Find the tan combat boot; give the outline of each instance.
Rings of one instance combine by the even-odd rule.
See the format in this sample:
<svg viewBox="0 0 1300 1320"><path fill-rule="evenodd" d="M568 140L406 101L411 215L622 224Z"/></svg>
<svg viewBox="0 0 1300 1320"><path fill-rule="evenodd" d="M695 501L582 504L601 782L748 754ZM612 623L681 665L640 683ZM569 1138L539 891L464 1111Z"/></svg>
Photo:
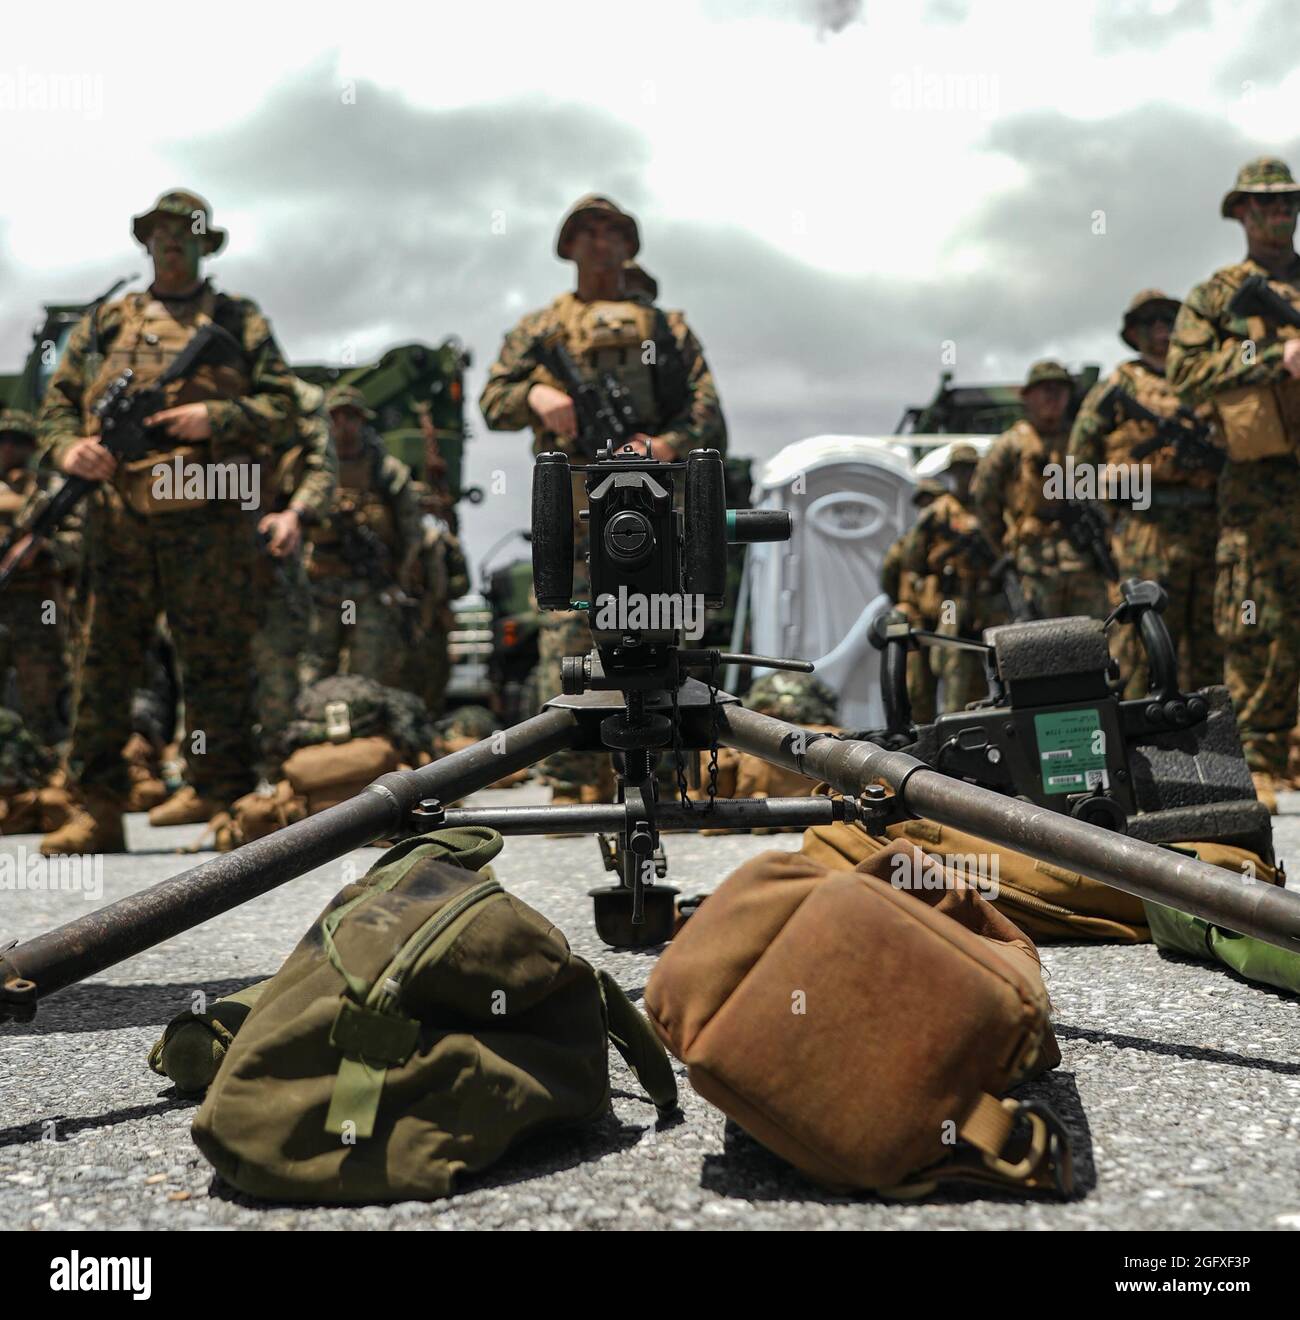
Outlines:
<svg viewBox="0 0 1300 1320"><path fill-rule="evenodd" d="M1278 805L1276 796L1277 782L1271 774L1265 771L1252 771L1251 774L1258 800L1266 806L1271 815L1278 815Z"/></svg>
<svg viewBox="0 0 1300 1320"><path fill-rule="evenodd" d="M184 784L171 797L149 811L148 818L152 827L206 823L227 807L226 803L199 795L192 785Z"/></svg>
<svg viewBox="0 0 1300 1320"><path fill-rule="evenodd" d="M82 798L69 803L67 819L59 828L44 836L39 849L45 856L126 852L122 816L124 801L118 796L93 790L85 791Z"/></svg>

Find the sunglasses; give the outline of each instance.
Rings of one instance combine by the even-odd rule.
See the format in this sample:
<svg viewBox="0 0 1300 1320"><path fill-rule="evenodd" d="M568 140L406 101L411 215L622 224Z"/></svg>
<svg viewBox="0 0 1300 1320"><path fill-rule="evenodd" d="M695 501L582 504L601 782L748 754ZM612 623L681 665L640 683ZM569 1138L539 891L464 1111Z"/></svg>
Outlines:
<svg viewBox="0 0 1300 1320"><path fill-rule="evenodd" d="M1166 312L1160 312L1134 317L1132 324L1139 326L1150 327L1162 324L1171 329L1176 321L1174 315Z"/></svg>

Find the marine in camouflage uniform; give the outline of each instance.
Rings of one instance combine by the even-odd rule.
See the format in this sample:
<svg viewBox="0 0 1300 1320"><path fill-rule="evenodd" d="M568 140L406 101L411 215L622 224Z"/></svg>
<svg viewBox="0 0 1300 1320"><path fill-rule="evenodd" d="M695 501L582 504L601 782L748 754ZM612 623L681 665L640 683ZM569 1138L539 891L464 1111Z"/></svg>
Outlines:
<svg viewBox="0 0 1300 1320"><path fill-rule="evenodd" d="M1168 361L1168 377L1188 405L1213 404L1229 453L1218 487L1220 531L1216 554L1215 623L1224 647L1224 677L1233 697L1246 757L1264 801L1285 772L1288 734L1296 720L1300 670L1300 521L1300 380L1300 331L1258 316L1242 317L1228 311L1234 294L1249 276L1262 276L1285 302L1300 310L1300 258L1293 245L1300 191L1284 161L1265 157L1244 165L1222 203L1221 215L1244 223L1248 248L1246 260L1220 269L1189 293L1176 319Z"/></svg>
<svg viewBox="0 0 1300 1320"><path fill-rule="evenodd" d="M310 640L301 675L306 685L341 672L341 654L346 649L348 674L364 675L392 688L403 684L404 652L414 640L414 618L402 617L416 608L410 591L418 568L423 531L421 510L409 468L387 451L381 438L369 423L375 416L358 389L341 386L330 393L328 400L338 461L338 483L329 516L308 529L309 553L307 563L313 602ZM350 533L371 541L371 548L348 542Z"/></svg>
<svg viewBox="0 0 1300 1320"><path fill-rule="evenodd" d="M936 626L938 620L920 609L916 588L903 564L910 528L889 546L882 562L881 586L892 602L907 616L913 627L930 629ZM925 720L933 719L937 689L937 676L921 653L909 651L907 659L907 680L909 699ZM926 478L919 481L911 496L911 504L922 512L945 492L945 486L935 479Z"/></svg>
<svg viewBox="0 0 1300 1320"><path fill-rule="evenodd" d="M652 439L655 457L679 459L695 448L726 449L726 429L714 381L700 345L681 312L660 310L643 291L628 292L624 265L640 248L636 220L605 197L590 195L579 200L563 218L557 239L556 254L577 264L577 288L527 316L508 334L479 400L486 423L493 430L534 430L534 454L561 450L580 460L593 456L580 454L572 403L537 357L539 342L555 335L566 345L580 372L590 378L608 371L618 378L633 400L644 437ZM590 630L578 612L548 612L542 615L536 685L542 701L560 693L562 658L591 650ZM598 793L602 779L608 785L607 757L601 753L564 753L548 758L543 771L561 801ZM589 596L585 523L575 525L575 597ZM584 491L575 489L575 511L583 507Z"/></svg>
<svg viewBox="0 0 1300 1320"><path fill-rule="evenodd" d="M973 507L986 536L995 549L1011 554L1028 602L1042 618L1082 615L1103 618L1109 613L1107 584L1093 560L1074 548L1059 521L1059 509L1045 491L1045 466L1050 463L1063 466L1068 443L1066 420L1072 383L1069 373L1056 361L1044 360L1032 365L1021 393L1026 415L1000 436L979 461L972 484Z"/></svg>
<svg viewBox="0 0 1300 1320"><path fill-rule="evenodd" d="M294 378L300 413L294 445L276 456L276 462L259 527L264 552L259 561L259 588L266 602L262 622L252 642L257 676L257 718L260 727L258 772L268 780L280 761L279 739L292 717L300 686L299 663L309 644L313 597L302 553L302 533L325 520L333 503L338 471L323 388Z"/></svg>
<svg viewBox="0 0 1300 1320"><path fill-rule="evenodd" d="M406 650L403 686L419 695L433 716L440 715L444 707L451 666L449 650L450 633L454 623L451 602L469 590L468 566L459 540L442 519L430 510L439 502L421 482L414 482L422 510L420 552L407 582L418 603L414 616L414 641Z"/></svg>
<svg viewBox="0 0 1300 1320"><path fill-rule="evenodd" d="M979 531L979 522L970 507L970 485L980 456L972 444L953 445L944 472L948 484L924 510L904 540L902 577L905 587L899 607L915 625L955 637L978 640L984 628L1006 621L1005 605L983 566L962 551L960 538ZM933 645L909 655L909 689L913 669L926 672L939 682L938 712L962 711L969 703L989 695L984 663L977 652ZM929 704L918 713L913 692L913 718L925 724L934 718L936 703L933 684L927 694Z"/></svg>
<svg viewBox="0 0 1300 1320"><path fill-rule="evenodd" d="M67 519L54 537L34 545L24 537L12 547L11 558L19 564L0 598L0 687L7 687L8 672L13 671L15 704L32 733L45 744L52 747L66 735L62 708L71 687L69 585L81 558L80 518ZM16 527L27 526L62 483L48 473L38 473L31 466L36 440L34 420L26 413L4 409L0 413L0 540L7 539Z"/></svg>
<svg viewBox="0 0 1300 1320"><path fill-rule="evenodd" d="M165 612L184 678L188 730L186 751L196 791L212 800L232 801L252 786L251 638L259 618L254 585L257 557L254 531L237 499L187 497L161 487L154 469L161 463L230 464L235 475L293 437L297 412L293 384L266 319L253 301L219 292L198 274L201 259L222 247L226 232L211 226L209 205L192 192L172 191L134 220L133 233L153 258L155 277L151 289L96 306L74 329L44 398L36 427L49 460L58 470L103 482L90 498L86 521L89 587L70 758L79 771L84 808L41 844L45 852L121 851L121 812L130 785L122 751L131 733L131 695L141 680L157 614ZM235 340L236 352L210 354L188 376L166 387L167 404L150 427L153 452L138 461L117 463L98 441L95 405L127 367L135 373L136 387L150 386L209 319L225 329Z"/></svg>
<svg viewBox="0 0 1300 1320"><path fill-rule="evenodd" d="M1170 335L1180 304L1157 289L1145 289L1133 297L1123 319L1120 338L1140 355L1119 365L1086 395L1071 430L1069 450L1077 465L1087 464L1096 469L1146 468L1146 473L1134 473L1128 489L1139 490L1138 479L1147 483L1151 505L1143 510L1114 502L1108 506L1115 514L1111 545L1121 581L1131 578L1158 580L1170 597L1163 616L1179 654L1179 685L1187 691L1222 682L1222 647L1215 633L1212 590L1218 526L1215 489L1218 475L1207 467L1191 468L1181 465L1168 445L1135 462L1132 450L1155 437L1155 424L1103 411L1102 402L1115 387L1160 417L1173 417L1182 404L1165 372ZM1112 643L1131 699L1144 696L1148 689L1147 663L1136 628L1130 626ZM1211 409L1203 404L1197 410L1203 420L1210 420ZM1118 604L1117 587L1111 597Z"/></svg>

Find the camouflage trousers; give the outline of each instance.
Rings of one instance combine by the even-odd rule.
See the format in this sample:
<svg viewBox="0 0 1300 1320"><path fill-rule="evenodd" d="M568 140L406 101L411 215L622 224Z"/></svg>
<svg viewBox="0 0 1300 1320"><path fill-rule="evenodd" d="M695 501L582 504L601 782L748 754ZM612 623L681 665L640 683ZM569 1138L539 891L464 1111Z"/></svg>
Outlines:
<svg viewBox="0 0 1300 1320"><path fill-rule="evenodd" d="M260 728L258 773L271 780L277 774L281 757L278 746L280 736L293 717L300 685L300 662L309 646L312 606L311 587L299 555L282 560L278 566L263 555L258 566L265 593L264 617L251 642L257 681L256 714Z"/></svg>
<svg viewBox="0 0 1300 1320"><path fill-rule="evenodd" d="M1066 617L1080 615L1103 619L1109 614L1108 584L1099 572L1087 570L1069 570L1050 573L1021 571L1022 588L1028 604L1037 610L1039 618Z"/></svg>
<svg viewBox="0 0 1300 1320"><path fill-rule="evenodd" d="M143 683L158 614L165 613L184 686L186 717L185 754L194 788L201 794L229 802L252 789L252 637L261 614L254 583L257 553L252 528L239 507L214 502L204 509L142 517L127 511L113 495L100 496L88 519L88 596L83 609L82 660L78 674L69 761L84 786L125 796L130 787L122 750L131 734L131 702L135 688Z"/></svg>
<svg viewBox="0 0 1300 1320"><path fill-rule="evenodd" d="M1218 521L1215 507L1202 509L1168 509L1146 514L1128 513L1119 521L1112 539L1112 549L1122 581L1130 577L1159 581L1170 597L1163 616L1178 654L1178 681L1184 692L1223 682L1223 646L1215 631L1214 574ZM1145 654L1137 629L1126 625L1111 645L1125 679L1124 696L1137 699L1148 692L1149 680ZM1117 586L1111 591L1114 604L1119 602Z"/></svg>
<svg viewBox="0 0 1300 1320"><path fill-rule="evenodd" d="M1297 699L1300 692L1300 529L1296 515L1300 507L1300 466L1291 458L1227 464L1220 480L1220 531L1217 545L1214 611L1217 634L1224 645L1224 678L1232 697L1249 768L1279 776L1285 774L1289 734L1297 720Z"/></svg>
<svg viewBox="0 0 1300 1320"><path fill-rule="evenodd" d="M406 648L399 606L383 602L380 590L364 580L328 577L314 580L311 588L312 606L308 644L301 668L302 683L307 685L342 672L342 653L347 652L346 672L370 678L386 686L402 687Z"/></svg>
<svg viewBox="0 0 1300 1320"><path fill-rule="evenodd" d="M40 742L51 747L66 735L62 704L71 683L69 656L69 607L61 584L54 578L45 577L31 583L19 580L0 599L0 690L8 687L6 676L12 668L14 681L13 708L20 713L29 732Z"/></svg>
<svg viewBox="0 0 1300 1320"><path fill-rule="evenodd" d="M411 663L404 687L422 699L431 716L437 718L443 713L446 701L446 689L450 678L449 631L444 627L422 628L417 633L415 645L410 648Z"/></svg>
<svg viewBox="0 0 1300 1320"><path fill-rule="evenodd" d="M562 661L565 656L587 655L593 644L590 629L584 612L548 612L541 613L538 639L539 659L533 676L537 711L547 700L562 693ZM541 779L559 793L579 797L584 784L594 787L608 783L610 760L608 753L567 751L553 754L541 763ZM586 530L583 526L575 541L574 598L586 600L591 592L586 561Z"/></svg>

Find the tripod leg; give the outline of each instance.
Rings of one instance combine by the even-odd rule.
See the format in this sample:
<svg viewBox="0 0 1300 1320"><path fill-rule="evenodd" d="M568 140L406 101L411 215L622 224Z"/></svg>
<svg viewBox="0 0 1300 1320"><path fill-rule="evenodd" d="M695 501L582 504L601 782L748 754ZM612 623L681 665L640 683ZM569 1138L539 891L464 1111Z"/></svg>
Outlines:
<svg viewBox="0 0 1300 1320"><path fill-rule="evenodd" d="M0 1018L6 999L30 1000L57 991L375 840L403 829L412 809L423 799L456 800L573 743L579 731L576 719L568 709L551 709L491 739L450 755L417 770L388 773L349 800L21 944L0 956Z"/></svg>

